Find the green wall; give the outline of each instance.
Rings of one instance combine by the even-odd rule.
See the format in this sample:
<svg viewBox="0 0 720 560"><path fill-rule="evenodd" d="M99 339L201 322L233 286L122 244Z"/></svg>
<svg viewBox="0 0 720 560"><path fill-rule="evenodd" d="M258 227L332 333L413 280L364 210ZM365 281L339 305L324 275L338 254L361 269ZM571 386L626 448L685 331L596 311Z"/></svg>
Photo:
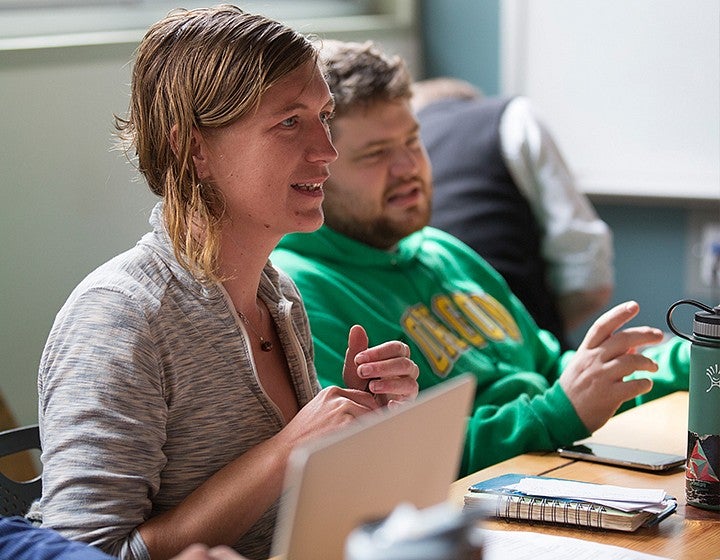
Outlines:
<svg viewBox="0 0 720 560"><path fill-rule="evenodd" d="M434 0L425 0L420 2L421 21L420 25L426 76L451 75L463 78L473 83L489 96L499 92L499 2L495 0L456 0L449 2Z"/></svg>

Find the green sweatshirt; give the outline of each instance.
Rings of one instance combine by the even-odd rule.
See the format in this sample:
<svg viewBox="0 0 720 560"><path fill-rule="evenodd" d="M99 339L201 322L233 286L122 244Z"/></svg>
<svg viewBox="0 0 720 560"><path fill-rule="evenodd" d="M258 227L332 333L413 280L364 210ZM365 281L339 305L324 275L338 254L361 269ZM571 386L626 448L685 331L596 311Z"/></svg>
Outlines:
<svg viewBox="0 0 720 560"><path fill-rule="evenodd" d="M326 226L311 234L287 234L271 256L273 263L287 272L296 282L309 315L314 344L318 378L323 386L342 384L341 374L350 326L358 323L366 328L372 346L394 338L407 343L420 370L418 381L421 391L467 371L477 378L477 390L469 421L460 475L467 474L524 452L550 450L590 435L557 380L573 352L560 353L558 342L549 332L539 329L518 299L511 293L501 276L471 249L452 236L430 227L404 238L394 251L378 250L337 233ZM687 387L689 353L680 338L662 350L664 367L651 396L656 397ZM640 398L625 407L642 402Z"/></svg>

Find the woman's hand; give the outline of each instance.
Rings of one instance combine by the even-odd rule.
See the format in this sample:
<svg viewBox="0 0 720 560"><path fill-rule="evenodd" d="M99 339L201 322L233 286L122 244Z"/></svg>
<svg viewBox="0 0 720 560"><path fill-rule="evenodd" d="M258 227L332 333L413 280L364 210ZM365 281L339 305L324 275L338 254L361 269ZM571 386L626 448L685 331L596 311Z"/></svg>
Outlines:
<svg viewBox="0 0 720 560"><path fill-rule="evenodd" d="M410 348L400 341L390 341L368 349L368 338L364 329L356 324L350 330L343 374L343 378L347 388L332 386L326 387L298 412L292 420L273 439L288 452L299 443L333 431L346 425L359 416L385 405L394 406L404 401L414 400L418 393L417 379L419 371L417 365L409 358Z"/></svg>
<svg viewBox="0 0 720 560"><path fill-rule="evenodd" d="M370 393L353 389L348 389L337 386L329 386L322 390L295 415L281 431L272 438L282 446L288 454L297 445L311 439L328 434L347 425L356 418L378 408L378 403Z"/></svg>
<svg viewBox="0 0 720 560"><path fill-rule="evenodd" d="M410 358L410 347L399 340L389 341L368 349L368 338L363 326L355 325L349 330L348 343L343 371L343 379L346 387L371 393L380 405L394 405L403 401L413 401L418 393L418 382L419 368Z"/></svg>

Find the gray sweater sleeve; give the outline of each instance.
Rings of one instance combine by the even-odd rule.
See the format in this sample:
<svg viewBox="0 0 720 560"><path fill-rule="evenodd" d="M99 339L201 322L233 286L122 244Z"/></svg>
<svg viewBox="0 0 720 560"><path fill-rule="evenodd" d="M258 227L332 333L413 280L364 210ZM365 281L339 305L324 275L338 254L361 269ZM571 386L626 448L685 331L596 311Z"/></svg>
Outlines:
<svg viewBox="0 0 720 560"><path fill-rule="evenodd" d="M78 285L56 317L42 356L38 376L39 418L43 451L43 494L40 505L43 526L55 529L68 538L88 542L125 560L148 559L148 551L137 529L148 519L173 509L220 469L281 431L286 421L259 381L248 336L217 285L200 283L178 263L162 224L161 203L151 213L152 230L136 246L99 267ZM292 281L267 263L258 291L272 314L300 407L306 405L319 389L313 362L312 342L304 306ZM269 556L278 503L274 503L233 546L241 555L258 560Z"/></svg>
<svg viewBox="0 0 720 560"><path fill-rule="evenodd" d="M57 529L66 536L86 541L114 555L130 560L150 559L146 547L136 530L150 515L153 496L159 489L161 471L166 461L163 451L166 435L167 408L159 375L159 363L145 314L134 302L130 294L103 288L84 291L68 305L52 330L40 368L39 384L41 425L43 432L43 494L42 503L43 525Z"/></svg>

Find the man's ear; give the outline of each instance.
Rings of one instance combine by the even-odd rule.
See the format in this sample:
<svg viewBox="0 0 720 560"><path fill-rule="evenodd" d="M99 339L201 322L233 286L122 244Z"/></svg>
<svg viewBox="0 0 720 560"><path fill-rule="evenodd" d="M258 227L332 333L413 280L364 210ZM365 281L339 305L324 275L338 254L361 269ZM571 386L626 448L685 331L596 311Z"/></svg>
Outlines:
<svg viewBox="0 0 720 560"><path fill-rule="evenodd" d="M208 163L206 155L207 146L202 135L198 129L193 126L191 134L191 141L190 152L196 171L198 178L205 181L210 175L208 167ZM170 134L170 142L173 152L178 155L178 128L175 124L171 129Z"/></svg>

